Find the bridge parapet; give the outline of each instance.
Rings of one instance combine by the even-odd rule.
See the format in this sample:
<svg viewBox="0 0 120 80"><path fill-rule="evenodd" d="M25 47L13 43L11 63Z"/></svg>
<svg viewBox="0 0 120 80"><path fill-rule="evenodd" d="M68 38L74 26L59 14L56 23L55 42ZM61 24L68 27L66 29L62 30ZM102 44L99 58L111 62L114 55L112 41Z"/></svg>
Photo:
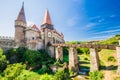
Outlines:
<svg viewBox="0 0 120 80"><path fill-rule="evenodd" d="M110 45L101 44L52 44L52 46L56 46L67 47L74 47L87 48L94 48L103 49L107 49L116 50L116 46L119 46L117 45L110 44Z"/></svg>

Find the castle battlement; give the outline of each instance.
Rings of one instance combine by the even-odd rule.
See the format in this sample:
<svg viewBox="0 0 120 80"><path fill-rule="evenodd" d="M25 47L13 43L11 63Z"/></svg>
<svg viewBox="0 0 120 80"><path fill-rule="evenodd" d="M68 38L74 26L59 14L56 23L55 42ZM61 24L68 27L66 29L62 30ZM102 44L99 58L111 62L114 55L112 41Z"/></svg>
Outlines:
<svg viewBox="0 0 120 80"><path fill-rule="evenodd" d="M6 36L0 36L1 41L2 39L6 40L4 39L10 40L14 40L14 37Z"/></svg>

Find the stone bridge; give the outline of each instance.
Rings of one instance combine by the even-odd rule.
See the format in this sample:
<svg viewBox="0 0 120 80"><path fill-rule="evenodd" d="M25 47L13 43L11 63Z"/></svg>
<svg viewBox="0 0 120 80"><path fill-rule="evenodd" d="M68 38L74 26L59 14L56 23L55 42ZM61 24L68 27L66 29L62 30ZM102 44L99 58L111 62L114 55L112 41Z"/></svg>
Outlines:
<svg viewBox="0 0 120 80"><path fill-rule="evenodd" d="M100 61L99 63L99 58L98 54L97 49L105 49L116 50L117 56L118 66L118 70L117 71L120 75L120 46L118 45L108 45L94 44L52 44L52 46L56 47L55 52L57 61L58 60L63 60L63 52L62 47L68 47L69 49L69 66L68 64L69 69L75 72L78 72L79 71L78 62L77 52L77 48L89 48L90 50L90 71L99 70L99 65Z"/></svg>

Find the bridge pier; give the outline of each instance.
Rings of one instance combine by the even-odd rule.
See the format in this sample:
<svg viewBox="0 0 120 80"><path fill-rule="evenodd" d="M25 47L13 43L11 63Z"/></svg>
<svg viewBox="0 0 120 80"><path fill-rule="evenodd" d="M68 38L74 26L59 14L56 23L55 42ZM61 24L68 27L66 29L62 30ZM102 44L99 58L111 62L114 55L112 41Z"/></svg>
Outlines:
<svg viewBox="0 0 120 80"><path fill-rule="evenodd" d="M78 62L77 52L76 48L70 47L69 50L69 70L72 70L74 72L78 72L79 71Z"/></svg>
<svg viewBox="0 0 120 80"><path fill-rule="evenodd" d="M99 70L99 57L96 49L94 48L90 48L90 70L91 72L95 70Z"/></svg>
<svg viewBox="0 0 120 80"><path fill-rule="evenodd" d="M117 73L120 74L120 46L117 46L116 49L117 56L118 66Z"/></svg>
<svg viewBox="0 0 120 80"><path fill-rule="evenodd" d="M62 47L58 46L57 48L56 46L56 58L57 60L61 60L62 62L63 58L63 51Z"/></svg>

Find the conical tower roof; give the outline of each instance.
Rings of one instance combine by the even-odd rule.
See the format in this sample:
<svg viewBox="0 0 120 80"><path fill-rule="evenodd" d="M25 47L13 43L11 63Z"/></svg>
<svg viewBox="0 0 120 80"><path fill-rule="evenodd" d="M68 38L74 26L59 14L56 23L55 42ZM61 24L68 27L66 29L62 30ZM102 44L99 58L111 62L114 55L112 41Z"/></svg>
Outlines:
<svg viewBox="0 0 120 80"><path fill-rule="evenodd" d="M44 19L43 20L42 25L47 24L53 25L51 20L50 15L48 9L47 9L45 13Z"/></svg>
<svg viewBox="0 0 120 80"><path fill-rule="evenodd" d="M22 7L17 18L17 20L23 21L26 22L25 14L24 9L24 1L22 4Z"/></svg>

